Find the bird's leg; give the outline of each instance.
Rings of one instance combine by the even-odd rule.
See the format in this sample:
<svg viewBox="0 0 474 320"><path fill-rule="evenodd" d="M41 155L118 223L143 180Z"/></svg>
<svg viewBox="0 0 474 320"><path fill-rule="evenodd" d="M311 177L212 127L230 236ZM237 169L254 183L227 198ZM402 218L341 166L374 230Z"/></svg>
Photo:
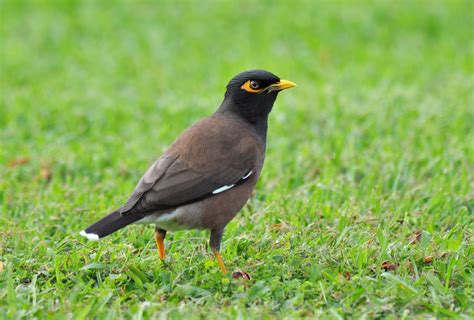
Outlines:
<svg viewBox="0 0 474 320"><path fill-rule="evenodd" d="M219 252L220 248L220 245L223 233L223 229L219 230L211 230L210 239L210 245L211 249L215 256L217 260L219 267L224 274L228 272L227 271L224 264L222 260L222 258Z"/></svg>
<svg viewBox="0 0 474 320"><path fill-rule="evenodd" d="M165 254L164 239L166 235L166 230L161 229L156 226L155 227L154 237L159 255L162 261L163 260L165 259Z"/></svg>

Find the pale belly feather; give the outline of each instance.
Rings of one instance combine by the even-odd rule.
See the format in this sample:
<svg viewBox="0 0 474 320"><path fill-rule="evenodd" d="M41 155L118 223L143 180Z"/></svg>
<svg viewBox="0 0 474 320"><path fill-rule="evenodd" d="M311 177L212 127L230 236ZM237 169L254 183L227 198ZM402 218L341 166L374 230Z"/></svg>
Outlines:
<svg viewBox="0 0 474 320"><path fill-rule="evenodd" d="M202 214L203 214L200 203L196 203L180 207L168 213L158 212L160 213L154 213L146 216L140 220L137 221L136 224L154 224L160 228L169 231L175 231L187 229L203 229L202 222L203 219Z"/></svg>

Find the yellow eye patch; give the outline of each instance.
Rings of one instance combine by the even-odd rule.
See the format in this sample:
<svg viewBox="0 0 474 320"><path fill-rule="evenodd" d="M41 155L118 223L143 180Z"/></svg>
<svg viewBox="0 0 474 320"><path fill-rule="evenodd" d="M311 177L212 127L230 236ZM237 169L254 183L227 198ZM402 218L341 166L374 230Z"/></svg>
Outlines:
<svg viewBox="0 0 474 320"><path fill-rule="evenodd" d="M255 89L251 88L250 83L253 80L249 80L245 82L241 87L241 89L248 91L246 92L256 93L260 92L264 89Z"/></svg>

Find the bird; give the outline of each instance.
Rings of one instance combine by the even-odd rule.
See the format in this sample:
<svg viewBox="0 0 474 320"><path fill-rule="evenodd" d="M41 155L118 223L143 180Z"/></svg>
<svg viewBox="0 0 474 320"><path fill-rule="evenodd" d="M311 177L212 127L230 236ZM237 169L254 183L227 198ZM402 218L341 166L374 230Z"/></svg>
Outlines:
<svg viewBox="0 0 474 320"><path fill-rule="evenodd" d="M197 229L210 231L209 245L223 274L227 271L220 252L221 241L226 226L244 206L252 194L264 165L267 138L268 118L278 94L285 89L296 87L294 82L281 79L273 73L263 70L249 70L234 76L227 85L223 101L213 114L199 121L184 131L158 159L147 170L124 205L83 230L79 234L90 240L99 240L131 224L155 224L154 238L160 259L165 260L165 249L164 240L168 231Z"/></svg>

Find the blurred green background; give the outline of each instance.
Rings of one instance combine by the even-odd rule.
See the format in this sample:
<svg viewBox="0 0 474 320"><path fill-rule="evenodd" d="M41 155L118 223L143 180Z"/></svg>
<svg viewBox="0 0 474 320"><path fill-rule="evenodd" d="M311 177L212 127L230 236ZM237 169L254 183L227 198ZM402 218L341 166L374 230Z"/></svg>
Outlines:
<svg viewBox="0 0 474 320"><path fill-rule="evenodd" d="M5 318L137 318L146 317L181 318L257 318L421 317L472 316L472 236L474 143L473 62L473 1L158 1L1 1L0 6L1 94L0 111L0 315ZM168 263L160 263L154 248L152 227L132 226L96 244L78 238L78 231L123 203L142 174L182 130L219 107L228 80L241 71L260 67L299 84L298 88L281 94L270 117L267 161L253 200L226 229L222 254L230 270L245 269L253 278L247 282L220 275L206 244L205 232L176 232L167 237Z"/></svg>

